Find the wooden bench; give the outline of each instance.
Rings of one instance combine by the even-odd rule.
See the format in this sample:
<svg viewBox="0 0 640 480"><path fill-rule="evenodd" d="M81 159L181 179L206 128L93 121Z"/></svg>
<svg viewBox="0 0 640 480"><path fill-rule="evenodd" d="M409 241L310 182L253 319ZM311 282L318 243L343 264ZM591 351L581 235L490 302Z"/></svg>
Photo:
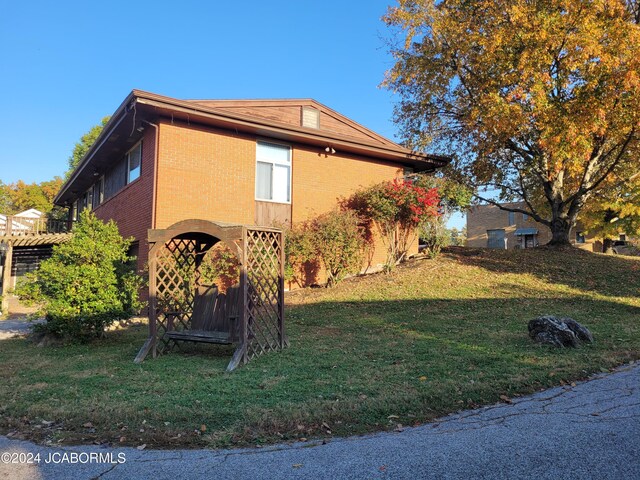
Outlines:
<svg viewBox="0 0 640 480"><path fill-rule="evenodd" d="M180 314L176 312L167 314L167 328L166 337L175 340L221 344L230 344L239 341L239 303L240 289L238 284L227 290L226 294L218 292L217 286L198 286L196 292L191 320L189 329L175 330L174 319Z"/></svg>

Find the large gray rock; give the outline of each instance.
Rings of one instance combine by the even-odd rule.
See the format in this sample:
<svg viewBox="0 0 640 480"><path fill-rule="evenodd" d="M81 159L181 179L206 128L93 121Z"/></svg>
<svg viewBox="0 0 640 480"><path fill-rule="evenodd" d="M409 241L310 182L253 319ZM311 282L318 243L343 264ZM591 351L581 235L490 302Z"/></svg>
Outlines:
<svg viewBox="0 0 640 480"><path fill-rule="evenodd" d="M529 335L533 340L539 343L552 345L558 347L578 347L582 342L589 343L593 342L593 337L589 330L571 318L565 318L546 315L531 320L528 325Z"/></svg>

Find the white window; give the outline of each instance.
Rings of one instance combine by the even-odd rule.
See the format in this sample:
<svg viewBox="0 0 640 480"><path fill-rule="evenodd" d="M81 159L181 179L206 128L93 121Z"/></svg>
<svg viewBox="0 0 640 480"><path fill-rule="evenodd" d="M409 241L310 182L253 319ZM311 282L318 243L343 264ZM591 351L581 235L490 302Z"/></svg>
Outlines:
<svg viewBox="0 0 640 480"><path fill-rule="evenodd" d="M126 156L127 168L127 184L135 180L140 177L141 163L141 158L142 142L139 142L133 149L128 152Z"/></svg>
<svg viewBox="0 0 640 480"><path fill-rule="evenodd" d="M104 200L104 175L94 184L93 191L93 209L97 208Z"/></svg>
<svg viewBox="0 0 640 480"><path fill-rule="evenodd" d="M256 200L263 200L284 203L290 203L291 199L291 149L289 146L259 141L257 142L256 157Z"/></svg>

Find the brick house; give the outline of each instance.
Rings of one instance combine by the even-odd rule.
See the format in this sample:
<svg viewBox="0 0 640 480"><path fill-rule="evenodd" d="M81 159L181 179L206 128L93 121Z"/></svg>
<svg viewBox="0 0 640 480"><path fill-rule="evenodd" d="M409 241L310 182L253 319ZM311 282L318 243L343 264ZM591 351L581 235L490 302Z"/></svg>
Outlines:
<svg viewBox="0 0 640 480"><path fill-rule="evenodd" d="M502 210L494 205L477 205L470 208L467 213L467 246L472 247L505 249L524 248L530 248L548 243L551 239L551 232L549 227L537 222L527 215L521 213ZM602 241L586 234L578 223L570 232L570 240L575 246L588 251L602 252ZM503 203L502 205L524 209L526 205L522 202Z"/></svg>
<svg viewBox="0 0 640 480"><path fill-rule="evenodd" d="M134 89L115 112L95 143L57 195L55 204L68 207L74 219L84 208L92 208L98 218L115 220L122 235L134 237L139 269L143 269L147 260L147 229L165 228L180 220L192 218L222 222L258 225L301 221L335 208L337 200L359 188L414 172L432 172L449 162L447 158L433 155L417 155L323 105L313 100L180 100ZM372 262L382 262L385 253L378 248Z"/></svg>

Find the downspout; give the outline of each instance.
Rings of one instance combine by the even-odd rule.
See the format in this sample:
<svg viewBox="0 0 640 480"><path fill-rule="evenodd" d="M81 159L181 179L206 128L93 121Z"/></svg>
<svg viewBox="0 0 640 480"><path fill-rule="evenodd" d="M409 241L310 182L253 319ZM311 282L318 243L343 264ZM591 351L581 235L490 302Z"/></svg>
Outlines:
<svg viewBox="0 0 640 480"><path fill-rule="evenodd" d="M157 193L158 171L158 154L159 130L158 125L151 122L145 120L143 123L149 125L153 127L155 131L154 136L154 175L152 193L152 203L151 224L151 228L154 229L156 228L156 211Z"/></svg>

